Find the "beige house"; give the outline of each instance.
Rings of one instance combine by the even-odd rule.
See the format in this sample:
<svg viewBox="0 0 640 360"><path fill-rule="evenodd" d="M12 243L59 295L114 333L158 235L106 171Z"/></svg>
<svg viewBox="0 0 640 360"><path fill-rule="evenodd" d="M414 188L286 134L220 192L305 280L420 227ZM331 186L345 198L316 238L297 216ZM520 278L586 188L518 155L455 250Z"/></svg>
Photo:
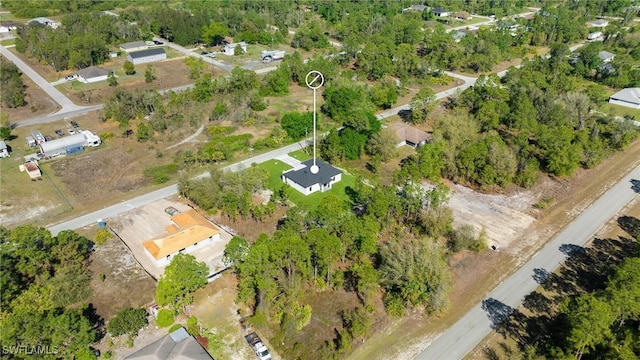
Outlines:
<svg viewBox="0 0 640 360"><path fill-rule="evenodd" d="M185 212L176 214L171 217L173 224L165 228L167 235L154 239L146 241L142 244L148 254L156 266L161 267L167 266L175 255L179 253L189 253L214 243L220 239L220 229L194 210L190 210Z"/></svg>
<svg viewBox="0 0 640 360"><path fill-rule="evenodd" d="M403 123L397 122L388 126L395 131L397 137L399 141L397 146L401 146L406 145L416 148L423 145L432 140L432 135L413 126Z"/></svg>

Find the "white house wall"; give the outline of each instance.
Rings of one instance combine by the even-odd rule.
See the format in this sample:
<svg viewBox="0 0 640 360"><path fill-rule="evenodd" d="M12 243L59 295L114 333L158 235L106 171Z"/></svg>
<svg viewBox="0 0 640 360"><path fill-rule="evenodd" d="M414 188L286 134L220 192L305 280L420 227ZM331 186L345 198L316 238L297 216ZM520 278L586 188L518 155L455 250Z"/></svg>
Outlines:
<svg viewBox="0 0 640 360"><path fill-rule="evenodd" d="M620 100L611 98L609 101L609 103L618 105L622 106L636 109L640 109L640 103L633 103Z"/></svg>
<svg viewBox="0 0 640 360"><path fill-rule="evenodd" d="M82 77L81 76L78 80L84 83L92 83L102 81L106 81L108 77L108 75L104 75L104 76L97 77L86 79Z"/></svg>
<svg viewBox="0 0 640 360"><path fill-rule="evenodd" d="M140 58L133 59L133 58L129 56L129 60L135 65L146 63L161 61L166 59L166 54L160 54L156 55L152 55Z"/></svg>
<svg viewBox="0 0 640 360"><path fill-rule="evenodd" d="M181 253L185 253L189 254L199 249L204 248L217 242L220 240L220 234L218 233L209 238L203 240L199 242L184 249ZM156 259L145 249L146 254L151 258L154 264L158 267L165 267L169 265L174 256L181 252L174 253L168 256L166 256L160 259Z"/></svg>

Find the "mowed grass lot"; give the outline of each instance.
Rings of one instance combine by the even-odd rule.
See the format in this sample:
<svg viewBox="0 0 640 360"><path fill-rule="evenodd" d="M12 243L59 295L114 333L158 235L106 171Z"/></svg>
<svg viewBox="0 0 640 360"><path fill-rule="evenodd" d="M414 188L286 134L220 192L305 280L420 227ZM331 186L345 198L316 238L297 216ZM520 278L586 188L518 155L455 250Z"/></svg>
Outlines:
<svg viewBox="0 0 640 360"><path fill-rule="evenodd" d="M299 206L311 211L315 210L322 199L329 195L335 196L339 199L349 202L350 200L347 195L346 188L355 186L355 177L349 174L343 172L341 181L334 185L330 191L322 192L316 192L307 196L303 195L294 189L290 189L288 193L290 201ZM258 165L259 167L268 170L270 175L266 186L273 191L277 191L281 187L283 183L280 177L283 171L291 169L289 165L277 160L270 160Z"/></svg>

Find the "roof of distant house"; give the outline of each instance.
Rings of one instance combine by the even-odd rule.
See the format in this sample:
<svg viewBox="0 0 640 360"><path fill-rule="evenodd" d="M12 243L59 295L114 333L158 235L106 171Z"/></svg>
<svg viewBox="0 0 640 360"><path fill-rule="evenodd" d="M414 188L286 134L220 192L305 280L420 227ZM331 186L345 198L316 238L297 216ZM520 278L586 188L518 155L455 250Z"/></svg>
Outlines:
<svg viewBox="0 0 640 360"><path fill-rule="evenodd" d="M149 56L159 55L162 54L166 54L165 50L162 48L151 48L153 49L148 49L129 53L130 57L135 59L136 58L141 58Z"/></svg>
<svg viewBox="0 0 640 360"><path fill-rule="evenodd" d="M609 20L602 19L598 19L591 22L592 26L601 27L607 26L609 22L607 21Z"/></svg>
<svg viewBox="0 0 640 360"><path fill-rule="evenodd" d="M55 21L51 19L44 17L39 17L29 20L29 23L33 22L37 22L44 25L55 24Z"/></svg>
<svg viewBox="0 0 640 360"><path fill-rule="evenodd" d="M427 7L426 5L411 5L411 6L405 9L403 9L404 12L413 11L420 12L424 11Z"/></svg>
<svg viewBox="0 0 640 360"><path fill-rule="evenodd" d="M95 66L91 66L77 71L77 75L86 79L95 78L107 75L109 74L109 71Z"/></svg>
<svg viewBox="0 0 640 360"><path fill-rule="evenodd" d="M328 183L337 175L342 173L342 171L319 159L316 159L316 165L318 166L319 170L317 174L311 173L310 169L313 164L313 159L310 159L301 163L306 166L301 169L284 173L283 175L301 186L306 188L316 184L324 184Z"/></svg>
<svg viewBox="0 0 640 360"><path fill-rule="evenodd" d="M640 104L640 88L625 88L612 95L611 95L610 99L611 98L627 102L636 104Z"/></svg>
<svg viewBox="0 0 640 360"><path fill-rule="evenodd" d="M156 259L160 259L164 257L177 252L207 238L219 233L221 230L193 209L185 212L174 215L171 218L175 225L171 225L166 228L168 235L155 239L145 241L143 245Z"/></svg>
<svg viewBox="0 0 640 360"><path fill-rule="evenodd" d="M444 8L440 7L436 7L433 11L435 14L439 14L447 12Z"/></svg>
<svg viewBox="0 0 640 360"><path fill-rule="evenodd" d="M598 57L603 60L610 59L616 56L612 53L607 51L601 51L598 53Z"/></svg>
<svg viewBox="0 0 640 360"><path fill-rule="evenodd" d="M120 45L120 48L125 49L132 49L141 47L145 47L148 45L143 41L133 41L135 42L131 42L125 43Z"/></svg>
<svg viewBox="0 0 640 360"><path fill-rule="evenodd" d="M395 131L396 135L400 141L405 141L410 142L414 144L418 144L424 141L429 141L432 139L432 135L413 126L403 123L397 122L388 126Z"/></svg>
<svg viewBox="0 0 640 360"><path fill-rule="evenodd" d="M180 360L184 359L203 360L211 360L212 358L202 346L198 343L194 337L189 335L183 327L177 330L152 343L128 356L124 359L149 360Z"/></svg>

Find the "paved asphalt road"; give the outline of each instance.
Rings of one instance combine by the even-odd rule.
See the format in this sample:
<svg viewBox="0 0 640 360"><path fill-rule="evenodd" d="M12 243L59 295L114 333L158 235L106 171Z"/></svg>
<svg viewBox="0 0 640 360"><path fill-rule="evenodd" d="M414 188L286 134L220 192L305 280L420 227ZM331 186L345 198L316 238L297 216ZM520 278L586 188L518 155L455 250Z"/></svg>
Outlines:
<svg viewBox="0 0 640 360"><path fill-rule="evenodd" d="M11 61L24 73L30 78L57 103L61 106L61 112L72 110L84 109L84 107L76 105L68 98L63 93L58 90L18 57L16 56L9 50L3 46L0 46L0 53Z"/></svg>
<svg viewBox="0 0 640 360"><path fill-rule="evenodd" d="M534 279L535 274L554 272L567 257L569 251L583 245L590 240L601 226L610 219L638 194L632 188L632 179L640 181L640 166L638 166L590 206L523 266L488 294L483 301L475 306L463 317L443 333L415 358L420 360L449 359L461 359L492 331L493 321L506 318L509 312L519 306L526 295L536 289L539 284Z"/></svg>

